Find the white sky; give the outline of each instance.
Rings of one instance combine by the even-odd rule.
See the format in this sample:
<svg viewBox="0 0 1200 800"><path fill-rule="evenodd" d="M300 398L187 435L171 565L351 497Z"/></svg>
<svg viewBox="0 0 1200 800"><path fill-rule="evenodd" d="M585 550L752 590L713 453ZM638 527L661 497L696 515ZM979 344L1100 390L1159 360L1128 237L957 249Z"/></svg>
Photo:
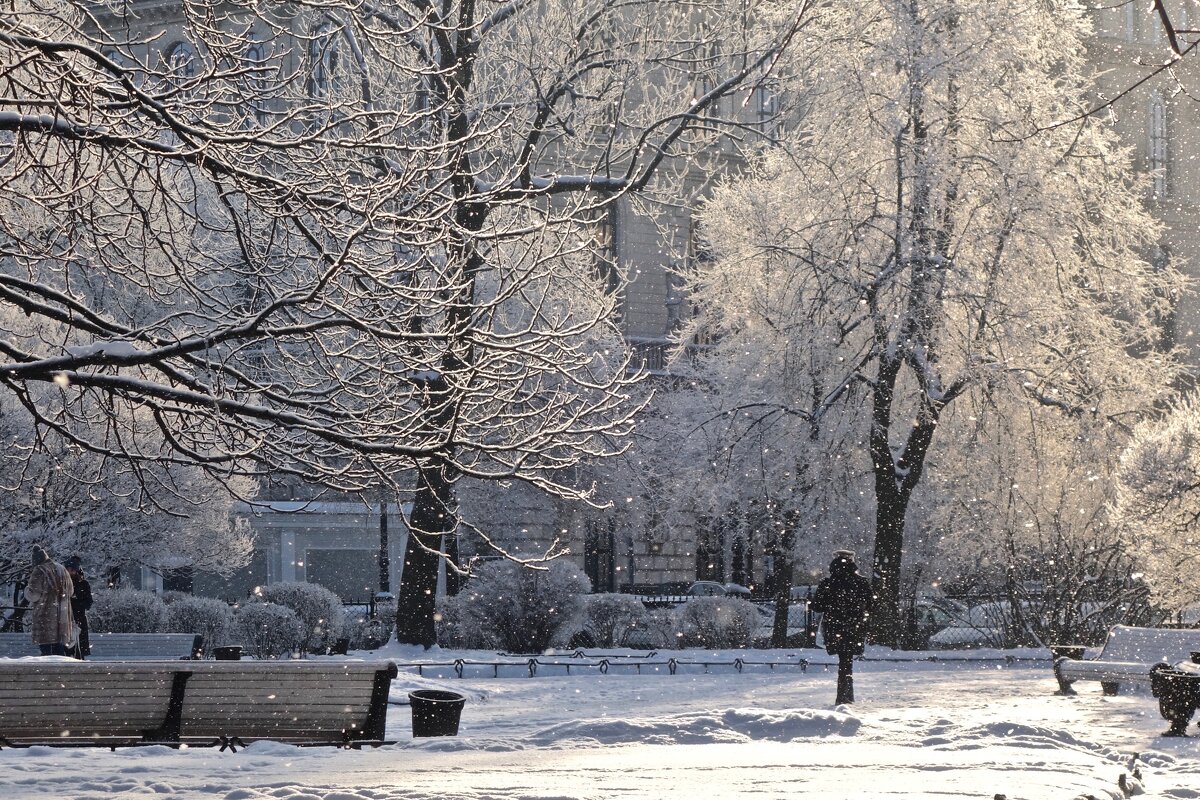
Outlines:
<svg viewBox="0 0 1200 800"><path fill-rule="evenodd" d="M819 668L737 672L730 666L681 667L678 674L634 674L626 667L601 676L596 669L541 669L533 680L519 661L496 680L490 670L468 668L464 679L419 678L402 670L391 699L402 703L411 688L432 687L458 690L468 697L458 738L411 739L409 708L393 704L387 727L397 744L359 752L258 743L234 755L202 747L177 751L158 746L117 750L43 747L0 751L0 800L43 798L289 800L418 800L422 798L821 798L989 798L1067 800L1086 795L1121 798L1116 780L1136 754L1147 798L1200 798L1200 728L1190 740L1157 737L1167 726L1148 692L1103 698L1097 684L1080 682L1078 697L1057 697L1048 659L1004 666L1000 660L963 665L859 663L854 707L833 708L834 672ZM447 661L457 657L495 660L495 654L393 650L390 658ZM788 651L740 651L706 655L718 661L784 656ZM666 655L695 659L703 654L689 650ZM798 651L829 662L822 651Z"/></svg>

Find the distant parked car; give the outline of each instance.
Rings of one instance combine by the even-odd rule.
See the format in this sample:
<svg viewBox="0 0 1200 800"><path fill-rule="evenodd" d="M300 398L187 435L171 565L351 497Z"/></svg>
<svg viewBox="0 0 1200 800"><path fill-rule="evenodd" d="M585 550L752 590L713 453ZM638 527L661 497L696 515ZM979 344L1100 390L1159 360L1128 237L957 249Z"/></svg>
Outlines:
<svg viewBox="0 0 1200 800"><path fill-rule="evenodd" d="M805 623L807 604L803 603L790 604L788 608L785 647L803 647L807 646ZM761 625L755 635L754 640L757 646L768 646L773 634L775 607L773 603L756 603L755 605L761 616Z"/></svg>
<svg viewBox="0 0 1200 800"><path fill-rule="evenodd" d="M734 583L721 583L714 581L695 581L689 588L687 594L691 596L732 596L749 598L752 592L747 587Z"/></svg>
<svg viewBox="0 0 1200 800"><path fill-rule="evenodd" d="M945 627L929 636L929 649L950 649L984 647L1004 647L1006 643L1006 635L1013 622L1012 606L1007 601L991 601L972 606Z"/></svg>

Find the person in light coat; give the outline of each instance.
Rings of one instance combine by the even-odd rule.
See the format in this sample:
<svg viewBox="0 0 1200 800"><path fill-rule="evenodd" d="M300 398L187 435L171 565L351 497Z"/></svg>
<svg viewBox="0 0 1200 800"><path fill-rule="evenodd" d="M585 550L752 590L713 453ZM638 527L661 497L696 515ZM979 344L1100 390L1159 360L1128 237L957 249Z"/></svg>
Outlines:
<svg viewBox="0 0 1200 800"><path fill-rule="evenodd" d="M29 621L33 643L39 646L42 655L67 655L69 649L74 647L76 634L71 605L74 588L70 575L64 566L53 561L41 546L34 545L31 556L32 568L24 593L30 604Z"/></svg>

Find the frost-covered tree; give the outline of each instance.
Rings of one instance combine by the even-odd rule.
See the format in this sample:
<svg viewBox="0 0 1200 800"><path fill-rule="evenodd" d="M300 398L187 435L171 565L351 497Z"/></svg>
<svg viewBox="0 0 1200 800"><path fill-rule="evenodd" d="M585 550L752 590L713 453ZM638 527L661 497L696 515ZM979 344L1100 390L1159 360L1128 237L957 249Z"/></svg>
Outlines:
<svg viewBox="0 0 1200 800"><path fill-rule="evenodd" d="M28 571L30 547L36 543L46 546L58 560L77 554L92 573L123 566L175 567L184 566L224 575L248 563L254 541L247 525L233 516L233 491L250 492L249 480L229 477L218 483L195 465L128 461L114 455L80 447L38 430L11 396L0 396L0 581L21 580ZM133 415L122 434L129 438L150 440L159 435L157 427L141 415Z"/></svg>
<svg viewBox="0 0 1200 800"><path fill-rule="evenodd" d="M1034 407L1110 418L1143 408L1168 390L1174 376L1172 354L1158 351L1160 322L1180 288L1179 274L1144 261L1160 229L1143 209L1126 152L1100 122L1085 116L1076 124L1033 135L1045 121L1069 118L1086 106L1087 86L1081 75L1087 20L1076 4L1022 0L878 0L839 5L835 19L860 34L828 49L792 88L811 97L788 147L766 154L744 179L728 182L705 211L705 230L718 258L699 267L693 286L705 333L716 337L713 383L733 391L748 368L776 391L762 403L826 431L853 426L858 455L869 463L868 493L874 501L874 585L879 598L875 635L894 642L900 634L899 600L908 512L934 447L950 458L958 444L939 431L944 412L965 397L1003 396L1006 414Z"/></svg>
<svg viewBox="0 0 1200 800"><path fill-rule="evenodd" d="M924 576L967 601L1004 599L1011 612L1005 619L1011 644L1046 644L1066 642L1100 643L1112 623L1146 624L1150 613L1143 561L1126 531L1110 519L1109 506L1116 491L1116 464L1130 432L1126 427L1090 414L1064 419L1056 410L1036 407L1006 411L967 401L942 418L941 434L956 442L952 450L943 447L931 453L926 479L928 491L918 500L922 525L936 544L936 559Z"/></svg>
<svg viewBox="0 0 1200 800"><path fill-rule="evenodd" d="M436 572L458 529L454 485L461 478L516 480L567 498L584 498L589 488L573 481L580 460L619 452L637 406L614 312L623 277L597 244L610 208L623 199L648 212L685 198L684 180L725 133L745 131L740 91L762 82L812 14L807 0L583 0L403 2L194 0L179 5L177 25L162 34L126 0L10 0L0 26L0 300L51 332L43 336L18 327L0 336L0 380L44 434L135 462L192 461L213 473L288 476L349 492L389 492L413 501L398 621L399 641L432 644ZM158 425L157 437L121 438L137 414Z"/></svg>
<svg viewBox="0 0 1200 800"><path fill-rule="evenodd" d="M1130 539L1138 555L1155 602L1174 612L1200 603L1200 436L1200 407L1193 395L1175 404L1163 417L1146 421L1136 428L1129 445L1121 457L1118 473L1118 488L1111 512L1114 521Z"/></svg>

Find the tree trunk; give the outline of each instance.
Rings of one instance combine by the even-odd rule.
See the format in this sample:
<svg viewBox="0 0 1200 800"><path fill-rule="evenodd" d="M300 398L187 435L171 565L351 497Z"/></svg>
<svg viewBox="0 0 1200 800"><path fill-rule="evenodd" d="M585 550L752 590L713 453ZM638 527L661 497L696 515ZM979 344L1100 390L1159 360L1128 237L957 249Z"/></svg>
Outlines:
<svg viewBox="0 0 1200 800"><path fill-rule="evenodd" d="M419 644L427 649L436 643L435 616L438 574L443 556L441 546L445 538L455 535L456 511L454 501L454 490L444 468L430 466L421 470L412 509L397 602L396 641L402 644Z"/></svg>
<svg viewBox="0 0 1200 800"><path fill-rule="evenodd" d="M793 572L792 555L798 518L794 513L788 512L785 516L783 528L772 542L772 553L774 566L772 591L775 605L770 647L783 648L787 646L787 631L789 624L789 611Z"/></svg>
<svg viewBox="0 0 1200 800"><path fill-rule="evenodd" d="M875 549L872 570L874 601L870 628L874 642L897 647L903 630L900 608L900 583L902 563L904 528L908 502L908 498L895 491L877 494ZM894 481L894 472L885 478Z"/></svg>

